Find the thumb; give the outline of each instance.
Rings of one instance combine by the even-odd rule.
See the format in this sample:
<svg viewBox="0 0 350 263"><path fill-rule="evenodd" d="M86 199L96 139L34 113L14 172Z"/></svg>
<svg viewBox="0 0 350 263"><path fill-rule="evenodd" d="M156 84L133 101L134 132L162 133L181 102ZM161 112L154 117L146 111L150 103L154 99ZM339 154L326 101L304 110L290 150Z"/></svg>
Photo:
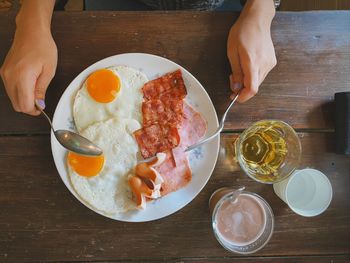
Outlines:
<svg viewBox="0 0 350 263"><path fill-rule="evenodd" d="M233 92L233 93L237 94L238 92L241 88L243 80L243 75L238 52L233 52L235 53L231 55L229 59L231 65L232 73L230 76L230 87Z"/></svg>
<svg viewBox="0 0 350 263"><path fill-rule="evenodd" d="M244 83L243 81L244 86L243 90L242 90L238 99L239 102L244 102L248 100L254 96L258 91L259 85L258 70L256 66L249 62L243 65L244 79Z"/></svg>
<svg viewBox="0 0 350 263"><path fill-rule="evenodd" d="M38 100L38 101L42 107L43 108L45 108L45 96L47 88L53 77L53 74L48 70L46 70L44 69L37 79L35 90L35 99Z"/></svg>

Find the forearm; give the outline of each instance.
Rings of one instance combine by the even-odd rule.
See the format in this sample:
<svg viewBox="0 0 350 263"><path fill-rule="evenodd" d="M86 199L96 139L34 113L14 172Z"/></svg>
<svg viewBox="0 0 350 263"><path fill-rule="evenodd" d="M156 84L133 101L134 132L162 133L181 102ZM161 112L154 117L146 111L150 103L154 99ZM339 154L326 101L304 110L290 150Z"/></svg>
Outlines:
<svg viewBox="0 0 350 263"><path fill-rule="evenodd" d="M24 0L22 4L21 8L16 18L17 29L28 28L29 32L35 29L48 32L50 31L51 21L53 11L55 3L55 0Z"/></svg>
<svg viewBox="0 0 350 263"><path fill-rule="evenodd" d="M248 0L238 19L232 27L229 34L227 45L227 54L231 65L232 73L230 80L231 89L235 94L239 92L238 102L242 102L246 101L255 95L258 91L260 85L264 80L266 76L272 69L276 65L277 61L271 36L271 23L275 13L274 0Z"/></svg>
<svg viewBox="0 0 350 263"><path fill-rule="evenodd" d="M240 17L244 18L246 17L250 17L254 18L254 20L260 22L258 23L266 26L270 26L273 18L275 15L275 10L274 1L272 0L248 0L244 6L244 8L241 13Z"/></svg>

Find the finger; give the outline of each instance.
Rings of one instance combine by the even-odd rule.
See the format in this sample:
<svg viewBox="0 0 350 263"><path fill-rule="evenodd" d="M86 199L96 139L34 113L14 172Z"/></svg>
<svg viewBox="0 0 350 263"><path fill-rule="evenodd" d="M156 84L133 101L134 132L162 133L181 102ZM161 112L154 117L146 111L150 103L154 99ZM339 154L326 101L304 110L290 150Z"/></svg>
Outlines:
<svg viewBox="0 0 350 263"><path fill-rule="evenodd" d="M22 75L21 75L18 81L17 88L18 104L20 111L27 114L34 115L34 116L39 114L37 109L35 108L34 99L34 91L35 87L36 79L35 75L30 72L26 72Z"/></svg>
<svg viewBox="0 0 350 263"><path fill-rule="evenodd" d="M259 70L258 77L259 75L258 82L259 87L261 84L262 84L266 77L268 73L268 71L263 71Z"/></svg>
<svg viewBox="0 0 350 263"><path fill-rule="evenodd" d="M266 66L264 71L263 72L260 68L259 72L258 76L259 75L258 85L260 86L264 81L271 70L275 67L277 62L275 58L271 63Z"/></svg>
<svg viewBox="0 0 350 263"><path fill-rule="evenodd" d="M241 84L243 81L243 75L241 66L240 62L240 58L238 52L234 52L230 57L229 59L230 61L232 72L232 73L230 76L230 87L233 92L233 93L237 94L237 93L241 88Z"/></svg>
<svg viewBox="0 0 350 263"><path fill-rule="evenodd" d="M38 79L37 80L35 90L35 99L44 100L45 98L45 96L48 86L52 79L54 75L55 74L50 72L52 71L46 68L43 68L43 70Z"/></svg>
<svg viewBox="0 0 350 263"><path fill-rule="evenodd" d="M3 81L6 92L10 100L13 107L16 112L20 112L20 110L18 104L17 94L16 87L15 83L12 83L12 81L7 81L8 78L9 80L8 74L7 76L8 73L5 74L5 71L2 67L0 70L0 74Z"/></svg>
<svg viewBox="0 0 350 263"><path fill-rule="evenodd" d="M264 71L259 71L259 87L263 81L264 81L266 77L272 69L276 66L277 62L276 58L273 58L271 62L270 60L270 63L266 64L268 65L266 66Z"/></svg>
<svg viewBox="0 0 350 263"><path fill-rule="evenodd" d="M239 92L242 88L242 76L239 81L235 80L238 78L233 78L235 77L231 74L229 78L230 78L230 87L233 93L232 96L233 96Z"/></svg>
<svg viewBox="0 0 350 263"><path fill-rule="evenodd" d="M240 102L244 102L248 100L257 94L259 85L259 72L257 68L250 62L248 61L247 63L242 65L244 79L243 77L243 85L244 87L240 93L238 100Z"/></svg>
<svg viewBox="0 0 350 263"><path fill-rule="evenodd" d="M17 112L21 112L18 102L18 100L17 87L15 86L14 88L10 88L9 92L7 92L9 98L11 102L13 109Z"/></svg>
<svg viewBox="0 0 350 263"><path fill-rule="evenodd" d="M53 74L50 74L50 71L44 68L42 72L37 80L35 90L35 95L34 93L35 98L42 109L45 109L45 97L48 86L53 77ZM37 110L37 114L40 114L40 112L41 111Z"/></svg>

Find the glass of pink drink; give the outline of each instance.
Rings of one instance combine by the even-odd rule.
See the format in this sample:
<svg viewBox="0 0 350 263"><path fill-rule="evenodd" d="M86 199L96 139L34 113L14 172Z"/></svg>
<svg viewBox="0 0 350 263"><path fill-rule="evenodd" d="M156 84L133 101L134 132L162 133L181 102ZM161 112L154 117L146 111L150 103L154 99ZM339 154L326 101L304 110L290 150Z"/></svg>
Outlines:
<svg viewBox="0 0 350 263"><path fill-rule="evenodd" d="M246 191L242 189L236 191L230 188L221 188L213 193L209 201L209 206L212 213L212 225L215 236L220 244L229 251L244 254L251 254L263 248L268 242L272 235L274 226L274 216L271 208L265 200L257 194Z"/></svg>

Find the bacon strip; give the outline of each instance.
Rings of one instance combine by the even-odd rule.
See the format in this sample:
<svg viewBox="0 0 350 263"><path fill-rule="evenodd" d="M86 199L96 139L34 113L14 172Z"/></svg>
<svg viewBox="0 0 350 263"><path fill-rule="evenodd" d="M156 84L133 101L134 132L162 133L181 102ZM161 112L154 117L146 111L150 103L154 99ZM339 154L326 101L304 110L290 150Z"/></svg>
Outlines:
<svg viewBox="0 0 350 263"><path fill-rule="evenodd" d="M141 149L141 153L144 158L148 158L153 156L157 153L167 151L179 145L180 139L178 129L181 125L183 112L183 99L187 93L182 76L181 70L177 70L177 71L170 73L149 82L144 85L143 90L145 100L142 105L143 121L143 128L133 133Z"/></svg>
<svg viewBox="0 0 350 263"><path fill-rule="evenodd" d="M175 147L179 144L180 140L179 134L177 128L173 126L167 126L165 125L161 126L158 124L155 124L145 127L134 132L134 135L138 144L140 146L142 157L147 158L154 156L157 152L164 152Z"/></svg>
<svg viewBox="0 0 350 263"><path fill-rule="evenodd" d="M180 131L181 145L185 147L185 148L196 143L201 140L204 136L206 132L207 128L207 124L206 120L202 117L200 113L198 112L192 107L187 103L184 103L183 112L183 120L182 122Z"/></svg>
<svg viewBox="0 0 350 263"><path fill-rule="evenodd" d="M144 85L142 89L143 91L144 97L146 100L157 99L165 100L170 99L176 99L183 100L187 94L186 88L183 80L181 70L176 70L176 71L166 74L161 77L154 80L150 81Z"/></svg>
<svg viewBox="0 0 350 263"><path fill-rule="evenodd" d="M158 99L150 100L142 103L143 122L143 126L149 126L153 124L157 123L161 125L168 125L177 126L181 123L183 112L183 100L172 99L166 101L162 101Z"/></svg>
<svg viewBox="0 0 350 263"><path fill-rule="evenodd" d="M161 175L164 181L161 188L161 196L174 192L186 186L190 182L192 178L192 174L187 157L187 154L182 151L184 150L177 146L173 151L168 151L166 160L159 166L155 168Z"/></svg>
<svg viewBox="0 0 350 263"><path fill-rule="evenodd" d="M184 151L188 145L192 145L198 142L206 134L207 124L199 112L195 111L188 103L184 103L184 113L180 131L180 135L181 141L180 145L175 148L171 151L168 151L166 160L159 166L155 168L161 175L164 181L162 185L161 192L161 197L167 194L178 190L186 186L192 179L192 175L187 156L188 154Z"/></svg>
<svg viewBox="0 0 350 263"><path fill-rule="evenodd" d="M205 134L207 127L206 122L199 113L183 100L187 93L180 69L145 84L143 90L145 100L142 105L143 121L143 128L134 132L135 137L140 147L142 156L145 158L151 157L160 152L166 153L166 157L165 161L155 168L162 177L164 181L161 188L161 194L162 196L180 189L186 186L192 180L192 174L187 157L187 153L184 152L187 146L191 145L199 141Z"/></svg>

